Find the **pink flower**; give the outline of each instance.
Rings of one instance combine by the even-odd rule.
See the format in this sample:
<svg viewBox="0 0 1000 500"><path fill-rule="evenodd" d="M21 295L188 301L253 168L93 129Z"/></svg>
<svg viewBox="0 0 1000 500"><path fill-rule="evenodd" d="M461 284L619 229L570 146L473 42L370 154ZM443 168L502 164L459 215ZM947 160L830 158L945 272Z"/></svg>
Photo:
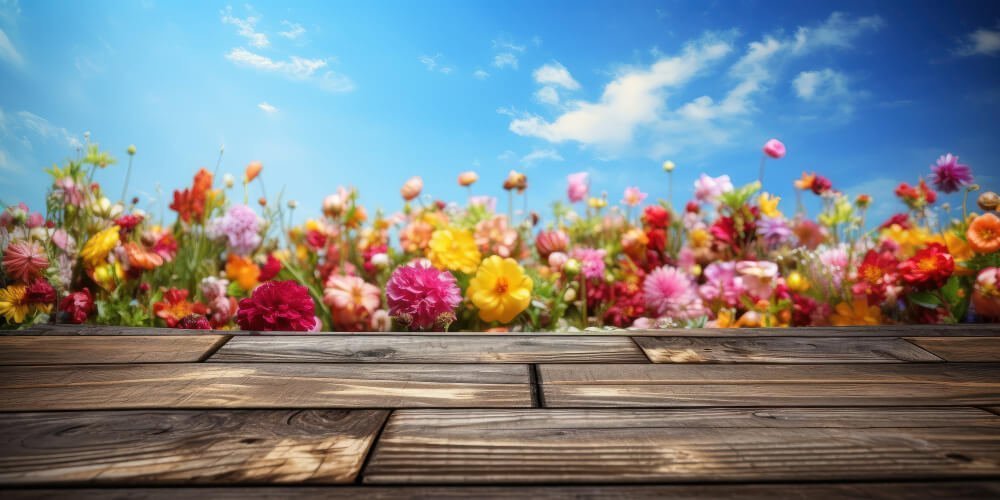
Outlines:
<svg viewBox="0 0 1000 500"><path fill-rule="evenodd" d="M783 143L776 139L770 139L765 144L762 151L768 156L774 159L780 159L784 157L786 153L786 148Z"/></svg>
<svg viewBox="0 0 1000 500"><path fill-rule="evenodd" d="M572 257L581 262L581 271L587 279L604 279L605 264L604 259L607 252L603 249L596 249L584 247L577 247L572 252Z"/></svg>
<svg viewBox="0 0 1000 500"><path fill-rule="evenodd" d="M639 187L630 186L625 189L623 203L628 206L633 207L637 206L643 202L648 195L640 191Z"/></svg>
<svg viewBox="0 0 1000 500"><path fill-rule="evenodd" d="M20 240L12 243L8 246L3 258L4 269L8 275L26 284L39 275L47 267L49 262L46 254L42 246L35 242L31 241Z"/></svg>
<svg viewBox="0 0 1000 500"><path fill-rule="evenodd" d="M571 174L567 177L568 181L568 186L567 195L571 203L583 201L586 197L589 191L588 180L589 174L585 172L580 172L578 173Z"/></svg>
<svg viewBox="0 0 1000 500"><path fill-rule="evenodd" d="M315 305L305 287L293 281L268 281L255 288L250 297L240 300L236 321L243 330L269 331L308 331L315 326Z"/></svg>
<svg viewBox="0 0 1000 500"><path fill-rule="evenodd" d="M332 309L334 326L340 329L357 330L366 328L371 315L381 305L381 293L378 287L366 282L361 277L332 274L328 279L324 293L324 303Z"/></svg>
<svg viewBox="0 0 1000 500"><path fill-rule="evenodd" d="M461 292L452 273L434 268L428 260L422 259L408 265L399 267L393 273L386 286L386 295L390 315L408 327L415 329L424 329L434 327L445 327L455 320L455 309L462 300Z"/></svg>
<svg viewBox="0 0 1000 500"><path fill-rule="evenodd" d="M66 205L79 207L83 205L84 199L83 193L75 183L71 177L64 177L54 182L55 188L53 195L57 197L61 197L63 201Z"/></svg>
<svg viewBox="0 0 1000 500"><path fill-rule="evenodd" d="M660 317L667 317L675 319L690 319L704 314L704 306L695 291L695 285L688 276L676 268L669 266L663 266L648 274L643 284L643 294L647 306Z"/></svg>
<svg viewBox="0 0 1000 500"><path fill-rule="evenodd" d="M476 243L484 253L494 253L503 257L511 257L518 238L518 232L510 227L506 215L499 215L494 217L480 221L476 226L474 236Z"/></svg>
<svg viewBox="0 0 1000 500"><path fill-rule="evenodd" d="M260 222L255 212L250 208L244 205L233 205L224 216L210 220L207 231L212 238L225 238L230 251L238 255L247 255L259 246L262 240L260 234Z"/></svg>
<svg viewBox="0 0 1000 500"><path fill-rule="evenodd" d="M459 174L458 179L459 186L466 187L470 186L477 181L479 177L477 173L473 171L466 171Z"/></svg>
<svg viewBox="0 0 1000 500"><path fill-rule="evenodd" d="M59 308L64 315L65 321L75 324L80 324L84 323L93 311L94 305L93 299L88 289L84 288L82 290L68 294L61 302Z"/></svg>
<svg viewBox="0 0 1000 500"><path fill-rule="evenodd" d="M563 231L555 228L554 230L540 231L535 240L535 246L540 256L545 259L554 252L564 252L567 248L569 244L569 236Z"/></svg>
<svg viewBox="0 0 1000 500"><path fill-rule="evenodd" d="M778 267L775 263L767 261L742 261L737 263L735 268L737 273L741 275L743 283L747 291L756 298L761 299L769 298L777 283L778 273Z"/></svg>
<svg viewBox="0 0 1000 500"><path fill-rule="evenodd" d="M735 262L713 262L704 269L705 283L698 288L701 297L708 301L718 300L730 307L735 307L739 305L741 296L746 290L743 282L743 278L737 275Z"/></svg>
<svg viewBox="0 0 1000 500"><path fill-rule="evenodd" d="M547 259L549 267L555 272L561 272L564 266L569 259L568 255L562 252L554 252L549 254Z"/></svg>
<svg viewBox="0 0 1000 500"><path fill-rule="evenodd" d="M931 166L933 174L931 179L935 187L940 191L944 193L950 193L958 191L962 186L970 184L974 181L971 171L968 165L958 163L959 157L948 153L937 160L936 165Z"/></svg>
<svg viewBox="0 0 1000 500"><path fill-rule="evenodd" d="M724 193L732 191L734 188L729 175L724 175L714 178L710 177L705 174L701 174L699 178L695 182L695 196L700 202L716 203L719 197Z"/></svg>
<svg viewBox="0 0 1000 500"><path fill-rule="evenodd" d="M422 190L423 186L422 178L418 176L414 176L406 181L400 191L405 201L410 201L419 196Z"/></svg>

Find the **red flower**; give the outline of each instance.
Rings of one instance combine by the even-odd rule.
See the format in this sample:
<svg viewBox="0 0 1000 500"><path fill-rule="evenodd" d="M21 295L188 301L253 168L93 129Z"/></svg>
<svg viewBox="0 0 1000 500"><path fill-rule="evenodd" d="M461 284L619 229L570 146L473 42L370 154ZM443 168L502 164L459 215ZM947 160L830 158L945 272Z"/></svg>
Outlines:
<svg viewBox="0 0 1000 500"><path fill-rule="evenodd" d="M182 289L170 288L163 293L163 300L153 303L153 309L156 316L164 320L168 327L175 328L182 319L193 314L199 314L203 315L207 313L207 307L203 304L196 302L192 303L187 300L189 293L187 289Z"/></svg>
<svg viewBox="0 0 1000 500"><path fill-rule="evenodd" d="M815 300L807 296L796 294L791 294L792 304L792 311L791 320L792 326L810 326L812 323L812 317L817 308L817 304Z"/></svg>
<svg viewBox="0 0 1000 500"><path fill-rule="evenodd" d="M633 283L625 282L616 282L612 289L614 297L612 304L604 313L604 322L619 327L628 327L637 319L644 316L646 312L645 299L642 292L642 288Z"/></svg>
<svg viewBox="0 0 1000 500"><path fill-rule="evenodd" d="M115 225L119 226L120 230L120 237L123 241L144 219L144 216L137 214L127 214L117 218L115 221Z"/></svg>
<svg viewBox="0 0 1000 500"><path fill-rule="evenodd" d="M911 186L904 182L899 184L895 191L896 196L900 198L911 208L918 209L931 204L935 203L937 195L935 191L929 187L923 179L920 180L917 186Z"/></svg>
<svg viewBox="0 0 1000 500"><path fill-rule="evenodd" d="M651 229L646 232L646 235L648 239L648 248L656 251L657 252L663 252L665 248L667 240L667 234L665 230L656 228L658 229Z"/></svg>
<svg viewBox="0 0 1000 500"><path fill-rule="evenodd" d="M890 252L878 252L874 250L869 250L857 270L857 280L852 286L852 292L857 295L866 295L868 304L878 304L885 300L887 287L896 281L896 270L900 263Z"/></svg>
<svg viewBox="0 0 1000 500"><path fill-rule="evenodd" d="M663 207L659 205L650 205L645 208L642 217L644 223L654 229L665 229L670 222L670 213Z"/></svg>
<svg viewBox="0 0 1000 500"><path fill-rule="evenodd" d="M688 201L685 207L686 212L691 213L698 213L700 212L700 208L698 203L694 200L689 200L691 201Z"/></svg>
<svg viewBox="0 0 1000 500"><path fill-rule="evenodd" d="M828 191L832 188L832 183L829 179L824 177L820 175L816 175L812 182L811 189L816 195L821 195Z"/></svg>
<svg viewBox="0 0 1000 500"><path fill-rule="evenodd" d="M954 271L954 259L948 252L946 247L939 243L932 243L917 252L914 256L899 264L898 269L903 282L918 289L934 289L942 287Z"/></svg>
<svg viewBox="0 0 1000 500"><path fill-rule="evenodd" d="M268 254L266 262L260 269L260 273L258 279L260 282L269 281L278 275L282 268L281 262L272 254Z"/></svg>
<svg viewBox="0 0 1000 500"><path fill-rule="evenodd" d="M28 303L45 305L54 303L56 298L56 291L49 282L43 279L37 279L32 284L27 287L26 294L26 299Z"/></svg>
<svg viewBox="0 0 1000 500"><path fill-rule="evenodd" d="M59 308L65 315L68 322L76 324L81 324L85 322L93 309L93 299L88 289L82 289L81 291L73 292L63 299Z"/></svg>
<svg viewBox="0 0 1000 500"><path fill-rule="evenodd" d="M178 250L178 245L172 234L168 232L163 234L160 238L156 240L152 247L152 251L161 256L166 261L172 261Z"/></svg>
<svg viewBox="0 0 1000 500"><path fill-rule="evenodd" d="M314 303L305 287L293 281L268 281L257 287L250 297L240 300L236 320L237 324L244 330L269 331L308 331L316 327L315 308Z"/></svg>
<svg viewBox="0 0 1000 500"><path fill-rule="evenodd" d="M903 229L911 229L912 225L910 221L909 215L905 213L897 213L892 216L880 225L879 228L881 230L887 229L894 225L898 225Z"/></svg>
<svg viewBox="0 0 1000 500"><path fill-rule="evenodd" d="M212 328L208 320L205 316L197 314L191 314L183 318L177 323L176 328L183 329L206 330L211 330Z"/></svg>
<svg viewBox="0 0 1000 500"><path fill-rule="evenodd" d="M169 208L178 212L181 219L186 222L196 221L200 222L204 219L208 191L211 189L213 178L212 174L202 167L195 175L193 185L191 189L185 189L181 191L174 190L174 199Z"/></svg>

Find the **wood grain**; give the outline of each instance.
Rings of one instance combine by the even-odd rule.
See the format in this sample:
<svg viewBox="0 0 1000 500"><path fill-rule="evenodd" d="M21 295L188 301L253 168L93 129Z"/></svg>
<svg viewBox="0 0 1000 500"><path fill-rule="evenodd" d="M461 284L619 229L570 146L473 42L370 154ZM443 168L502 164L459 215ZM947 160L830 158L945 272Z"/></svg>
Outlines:
<svg viewBox="0 0 1000 500"><path fill-rule="evenodd" d="M541 365L539 370L543 399L547 407L626 407L783 406L927 406L1000 405L1000 364L971 364L937 363L933 364L837 365L709 365L687 364L615 365Z"/></svg>
<svg viewBox="0 0 1000 500"><path fill-rule="evenodd" d="M635 341L654 363L891 363L914 362L940 362L940 358L904 340L896 338L841 338L779 337L698 337L636 337Z"/></svg>
<svg viewBox="0 0 1000 500"><path fill-rule="evenodd" d="M420 363L612 363L649 362L641 350L627 337L580 336L568 338L518 336L390 336L333 335L321 336L237 337L211 357L208 361L235 362L270 362L283 361L306 362L397 362Z"/></svg>
<svg viewBox="0 0 1000 500"><path fill-rule="evenodd" d="M253 364L198 364L69 365L48 367L0 367L0 411L19 411L160 408L371 408L446 407L531 407L531 392L527 365L469 365L373 364L362 367L350 365L257 363Z"/></svg>
<svg viewBox="0 0 1000 500"><path fill-rule="evenodd" d="M876 500L924 500L928 498L960 498L965 500L994 499L1000 496L1000 481L966 481L873 483L869 482L666 485L517 486L406 486L254 487L77 489L71 490L9 490L4 492L6 498L22 500L48 499L69 496L79 500L99 499L142 500L185 498L208 498L224 500L261 499L283 500L288 499L364 498L374 500L425 499L507 499L514 498L549 500L570 498L583 500L598 499L652 499L693 500L716 499L773 500L777 498L852 500L860 498Z"/></svg>
<svg viewBox="0 0 1000 500"><path fill-rule="evenodd" d="M963 362L1000 362L1000 337L908 337L907 340L926 350L931 352L948 361Z"/></svg>
<svg viewBox="0 0 1000 500"><path fill-rule="evenodd" d="M283 483L314 482L341 483L353 481L358 473L368 449L389 412L377 410L338 411L331 410L216 411L177 411L73 412L0 414L0 483L10 485L76 483L223 483L260 482Z"/></svg>
<svg viewBox="0 0 1000 500"><path fill-rule="evenodd" d="M172 336L100 336L78 337L52 336L14 336L0 337L0 365L32 365L55 364L102 363L186 362L200 361L229 338L222 335Z"/></svg>
<svg viewBox="0 0 1000 500"><path fill-rule="evenodd" d="M982 427L940 426L940 417L934 418L935 425L922 426L918 414L905 426L878 424L886 412L906 412L901 410L872 410L867 425L829 425L836 420L817 411L808 426L732 426L732 416L722 416L723 426L713 427L714 416L698 412L693 418L680 411L638 413L626 410L590 411L399 411L391 417L363 474L366 483L486 483L700 481L919 479L1000 475L1000 431L995 422ZM966 409L939 411L956 413L956 423L971 417Z"/></svg>

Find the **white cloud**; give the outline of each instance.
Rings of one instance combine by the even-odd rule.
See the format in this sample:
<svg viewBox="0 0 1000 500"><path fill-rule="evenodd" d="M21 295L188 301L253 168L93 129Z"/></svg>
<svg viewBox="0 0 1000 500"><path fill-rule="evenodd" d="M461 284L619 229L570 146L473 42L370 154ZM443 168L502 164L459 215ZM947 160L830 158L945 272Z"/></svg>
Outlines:
<svg viewBox="0 0 1000 500"><path fill-rule="evenodd" d="M9 162L7 153L2 149L0 149L0 171L12 171L17 169Z"/></svg>
<svg viewBox="0 0 1000 500"><path fill-rule="evenodd" d="M545 85L557 85L569 90L576 90L580 88L580 84L572 77L570 73L564 66L557 62L553 62L542 66L534 71L533 76L537 83Z"/></svg>
<svg viewBox="0 0 1000 500"><path fill-rule="evenodd" d="M13 65L18 66L22 65L23 59L19 52L16 49L4 31L0 29L0 59L4 60Z"/></svg>
<svg viewBox="0 0 1000 500"><path fill-rule="evenodd" d="M418 56L418 60L425 66L428 71L436 71L445 74L450 74L453 70L453 68L449 66L441 65L438 60L442 58L442 54L439 53L433 56L424 55Z"/></svg>
<svg viewBox="0 0 1000 500"><path fill-rule="evenodd" d="M876 15L852 19L840 12L833 12L826 21L814 27L799 27L794 37L793 52L802 53L825 47L846 48L852 47L855 39L866 32L880 30L885 24L884 20Z"/></svg>
<svg viewBox="0 0 1000 500"><path fill-rule="evenodd" d="M525 51L526 49L525 45L520 45L508 39L502 37L492 41L493 48L498 51L511 52L516 52L520 53ZM539 41L540 44L540 38Z"/></svg>
<svg viewBox="0 0 1000 500"><path fill-rule="evenodd" d="M299 38L305 34L306 30L301 24L292 22L287 20L282 20L281 24L289 29L285 31L278 32L278 35L289 40L294 40Z"/></svg>
<svg viewBox="0 0 1000 500"><path fill-rule="evenodd" d="M798 97L807 101L840 95L847 93L847 80L844 74L834 70L827 68L822 70L800 72L793 82L793 86Z"/></svg>
<svg viewBox="0 0 1000 500"><path fill-rule="evenodd" d="M564 159L555 149L536 149L521 158L521 162L525 164L530 165L540 161L563 161Z"/></svg>
<svg viewBox="0 0 1000 500"><path fill-rule="evenodd" d="M322 59L310 59L292 55L288 60L274 60L268 57L252 52L241 47L232 49L225 57L234 63L240 66L253 68L262 71L279 74L294 80L313 82L321 88L331 92L348 92L354 90L355 86L347 76L330 71L319 72L328 66L327 61Z"/></svg>
<svg viewBox="0 0 1000 500"><path fill-rule="evenodd" d="M549 86L545 86L536 91L535 98L540 102L545 104L556 105L560 104L560 98L556 88Z"/></svg>
<svg viewBox="0 0 1000 500"><path fill-rule="evenodd" d="M19 126L41 137L49 139L57 139L63 141L72 148L80 147L82 144L79 139L64 128L56 126L44 118L28 111L20 111L15 114L15 118Z"/></svg>
<svg viewBox="0 0 1000 500"><path fill-rule="evenodd" d="M517 158L516 152L510 150L506 150L498 155L497 159L503 161L508 161L513 160Z"/></svg>
<svg viewBox="0 0 1000 500"><path fill-rule="evenodd" d="M489 73L481 69L477 69L477 70L473 72L473 77L474 77L478 79L483 80L489 77L490 75Z"/></svg>
<svg viewBox="0 0 1000 500"><path fill-rule="evenodd" d="M262 102L257 105L257 107L266 113L271 114L278 112L278 108L266 102Z"/></svg>
<svg viewBox="0 0 1000 500"><path fill-rule="evenodd" d="M956 55L965 56L983 55L994 56L1000 53L1000 30L978 29L964 36L962 43L955 51Z"/></svg>
<svg viewBox="0 0 1000 500"><path fill-rule="evenodd" d="M266 35L255 30L256 24L259 20L256 16L251 15L245 18L238 18L232 15L232 6L226 6L225 10L220 11L221 16L221 21L225 24L229 24L237 27L237 33L241 36L247 39L251 46L259 48L268 47L270 43Z"/></svg>
<svg viewBox="0 0 1000 500"><path fill-rule="evenodd" d="M495 54L493 61L493 65L498 68L504 68L509 67L514 69L518 69L518 59L516 55L512 53L508 52L503 52L505 53Z"/></svg>

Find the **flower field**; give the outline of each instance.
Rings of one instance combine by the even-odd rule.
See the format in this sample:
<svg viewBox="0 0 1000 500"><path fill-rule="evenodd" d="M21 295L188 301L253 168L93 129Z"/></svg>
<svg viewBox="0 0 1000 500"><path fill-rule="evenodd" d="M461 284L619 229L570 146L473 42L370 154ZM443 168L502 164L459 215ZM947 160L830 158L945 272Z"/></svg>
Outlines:
<svg viewBox="0 0 1000 500"><path fill-rule="evenodd" d="M263 182L264 165L251 162L240 180L203 169L194 173L192 184L173 191L170 216L162 220L140 210L126 189L136 148L127 149L124 193L108 193L92 178L117 160L94 144L86 144L77 159L49 169L52 179L45 207L6 206L0 215L0 325L10 329L46 322L227 330L290 331L548 331L592 328L741 327L790 327L998 321L1000 317L1000 196L973 183L973 171L952 154L942 155L920 179L905 179L893 193L872 193L851 199L819 173L804 173L794 183L799 200L782 200L766 192L760 181L735 187L728 176L698 178L691 200L652 200L637 187L627 188L619 201L600 194L584 172L567 176L566 199L555 201L549 214L514 212L529 186L527 175L513 171L507 176L499 210L496 197L472 195L479 186L476 172L459 173L457 183L470 189L468 199L449 202L422 196L423 180L416 176L402 183L403 211L390 215L361 206L355 189L340 187L322 201L322 212L294 226L295 201L248 197L250 186ZM899 205L898 213L885 221L865 220L874 198ZM763 146L760 178L768 161L781 161L786 146L773 139ZM937 203L938 193L964 193L962 207L947 207ZM822 210L812 218L803 209L802 197L819 197ZM666 181L672 183L674 163L663 163Z"/></svg>

